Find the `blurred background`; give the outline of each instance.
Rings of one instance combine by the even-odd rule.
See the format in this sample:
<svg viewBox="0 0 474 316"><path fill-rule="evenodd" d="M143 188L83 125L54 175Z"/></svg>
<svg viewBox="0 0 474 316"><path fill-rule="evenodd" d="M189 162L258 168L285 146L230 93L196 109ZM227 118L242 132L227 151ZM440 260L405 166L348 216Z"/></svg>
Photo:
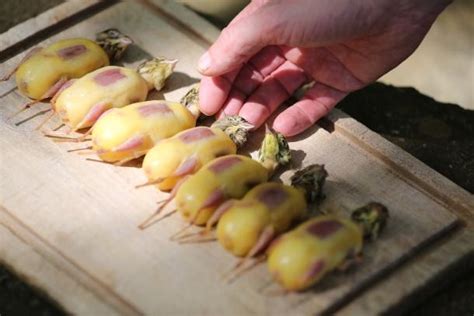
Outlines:
<svg viewBox="0 0 474 316"><path fill-rule="evenodd" d="M337 106L367 126L391 141L470 192L474 193L474 110L473 94L474 88L474 0L457 0L442 13L416 52L398 67L381 78L379 82L350 95ZM0 264L0 315L64 315L62 311L39 293L22 282L7 269ZM474 271L472 270L436 293L406 315L474 315ZM2 0L0 4L0 34L17 24L41 13L63 2L62 0ZM244 0L176 0L196 11L219 28L223 27L250 1Z"/></svg>

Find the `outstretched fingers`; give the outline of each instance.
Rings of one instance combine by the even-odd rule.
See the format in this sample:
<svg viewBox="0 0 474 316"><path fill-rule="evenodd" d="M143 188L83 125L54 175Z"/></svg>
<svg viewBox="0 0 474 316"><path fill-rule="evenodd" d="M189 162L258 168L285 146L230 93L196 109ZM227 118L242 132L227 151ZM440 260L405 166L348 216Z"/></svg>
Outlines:
<svg viewBox="0 0 474 316"><path fill-rule="evenodd" d="M277 46L267 46L260 51L241 67L226 74L221 76L211 77L203 77L201 81L200 90L200 108L203 113L207 115L214 115L220 111L220 115L236 115L239 111L248 96L263 82L265 77L272 73L277 68L284 63L285 59Z"/></svg>
<svg viewBox="0 0 474 316"><path fill-rule="evenodd" d="M285 62L285 58L283 57L279 48L275 46L267 46L254 56L245 64L242 67L234 82L233 86L226 101L225 102L219 115L220 116L238 115L240 110L248 97L263 83L266 77L267 77Z"/></svg>
<svg viewBox="0 0 474 316"><path fill-rule="evenodd" d="M311 89L307 91L303 99L299 101L278 115L273 124L273 128L287 137L296 135L307 129L320 119L329 113L339 101L343 99L348 93L346 92L340 91L317 82Z"/></svg>
<svg viewBox="0 0 474 316"><path fill-rule="evenodd" d="M199 97L200 111L206 115L213 115L218 112L224 103L228 96L230 90L231 90L233 82L235 78L239 73L240 69L236 69L222 76L210 77L202 77L199 90Z"/></svg>
<svg viewBox="0 0 474 316"><path fill-rule="evenodd" d="M302 68L311 77L317 80L318 82L342 91L353 91L359 89L366 84L362 81L353 75L352 70L346 67L350 50L348 48L335 46L330 48L321 47L295 48L280 46L283 55L288 60Z"/></svg>
<svg viewBox="0 0 474 316"><path fill-rule="evenodd" d="M257 127L261 126L276 109L286 100L290 97L297 88L307 81L307 77L304 71L294 64L288 61L286 61L281 65L269 76L265 80L249 98L239 111L239 115L246 119L250 123Z"/></svg>

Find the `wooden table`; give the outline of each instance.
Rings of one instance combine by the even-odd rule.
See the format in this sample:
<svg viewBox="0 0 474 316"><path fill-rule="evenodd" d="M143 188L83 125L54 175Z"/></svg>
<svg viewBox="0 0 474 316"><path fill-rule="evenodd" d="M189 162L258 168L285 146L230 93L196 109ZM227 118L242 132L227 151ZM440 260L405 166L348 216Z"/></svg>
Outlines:
<svg viewBox="0 0 474 316"><path fill-rule="evenodd" d="M403 303L443 278L453 277L465 261L473 258L474 234L472 227L474 201L470 194L340 111L335 110L319 125L291 141L297 164L324 163L330 174L326 188L327 197L321 206L326 211L346 214L351 209L375 198L390 207L392 218L380 241L367 247L362 265L346 273L334 273L311 291L279 297L269 297L260 290L269 284L270 278L264 267L259 267L231 285L224 284L218 277L236 261L215 244L179 246L168 240L169 235L183 226L183 220L175 217L144 232L137 230L136 225L154 210L156 201L163 197L152 189L134 190L133 185L144 180L141 170L92 163L65 151L78 146L52 143L33 128L41 116L17 126L6 118L25 101L11 81L0 86L0 95L4 105L0 110L2 140L0 195L0 257L2 261L58 302L69 312L81 314L149 314L153 313L242 314L306 314L339 312L346 315L379 313ZM134 65L150 54L177 57L180 61L164 92L151 97L178 100L200 76L194 68L196 61L218 34L216 29L190 11L170 1L148 1L117 3L102 7L92 0L86 8L79 6L77 15L70 9L64 17L53 15L58 19L45 23L43 30L33 23L35 30L22 40L22 45L9 44L8 54L17 54L0 65L0 72L4 72L18 62L30 40L44 44L63 38L78 36L92 37L96 32L111 27L117 27L137 42L125 58L125 65ZM292 172L287 171L280 176L285 181ZM0 59L7 55L3 50ZM22 27L28 29L28 21Z"/></svg>

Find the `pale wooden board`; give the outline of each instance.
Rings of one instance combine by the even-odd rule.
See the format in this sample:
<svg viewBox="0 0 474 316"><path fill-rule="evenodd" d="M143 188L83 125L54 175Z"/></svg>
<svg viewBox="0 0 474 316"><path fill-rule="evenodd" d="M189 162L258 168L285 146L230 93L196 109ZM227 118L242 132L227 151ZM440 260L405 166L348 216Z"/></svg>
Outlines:
<svg viewBox="0 0 474 316"><path fill-rule="evenodd" d="M474 264L474 196L399 148L340 111L334 110L330 116L340 136L348 139L370 153L375 158L388 166L412 185L423 191L462 219L463 223L462 227L451 233L417 254L414 258L373 284L337 313L341 315L373 315L380 314L390 311L396 315L420 302L421 300L447 284L453 279L472 269Z"/></svg>
<svg viewBox="0 0 474 316"><path fill-rule="evenodd" d="M69 0L32 18L13 27L0 35L0 55L12 46L23 41L41 31L55 26L60 22L73 16L99 3L99 0Z"/></svg>
<svg viewBox="0 0 474 316"><path fill-rule="evenodd" d="M392 277L387 277L372 286L356 298L351 303L339 310L337 314L351 316L379 315L390 310L393 315L398 315L419 303L425 298L449 283L456 278L471 271L474 264L474 231L470 229L463 229L434 245L430 251L423 252L414 259L397 269Z"/></svg>
<svg viewBox="0 0 474 316"><path fill-rule="evenodd" d="M198 15L193 11L182 8L184 7L173 0L151 0L147 1L139 0L146 8L159 15L161 19L166 19L168 23L170 23L178 27L189 36L193 37L194 41L200 43L205 47L207 47L216 40L220 33L220 31L212 24Z"/></svg>
<svg viewBox="0 0 474 316"><path fill-rule="evenodd" d="M283 314L290 312L305 314L321 311L341 302L373 277L403 260L422 243L451 229L457 220L447 209L445 205L404 173L339 133L316 128L306 139L301 138L290 145L295 149L305 149L304 163L316 162L325 163L330 173L324 205L335 211L343 211L372 199L380 200L390 207L392 214L390 226L378 244L367 248L365 264L345 275L337 274L328 278L313 292L276 298L261 294L261 288L269 283L269 277L262 266L230 286L223 284L219 277L235 261L216 245L199 245L180 247L168 241L168 236L184 225L179 217L175 217L144 232L137 231L136 226L147 214L151 213L160 195L151 189L135 191L132 186L145 180L140 170L133 168L121 168L84 161L83 157L66 153L65 149L74 147L53 143L32 130L41 118L34 119L18 127L4 119L25 100L13 91L2 97L1 118L2 148L9 149L1 152L1 202L10 221L1 222L13 231L35 237L25 238L52 266L67 266L68 277L79 281L89 291L108 305L110 309L126 314L161 312L177 314L188 312L216 314L268 313ZM139 4L125 3L117 5L78 25L55 36L47 42L60 38L92 34L107 27L118 27L135 39L139 46L151 53L179 58L178 73L172 77L164 94L167 99L178 99L199 75L194 68L197 59L204 50L203 39L190 30L179 31L184 24L171 21L181 7L163 1L163 9L142 8ZM20 270L22 265L7 255L3 259L11 266ZM142 54L135 48L129 56L129 61L135 63ZM70 311L74 310L71 304L56 295L50 294ZM18 57L4 64L2 68L11 67ZM11 244L2 251L11 252ZM42 284L45 289L55 286ZM89 312L95 312L93 303Z"/></svg>
<svg viewBox="0 0 474 316"><path fill-rule="evenodd" d="M21 227L23 226L10 217L2 210L0 215L0 256L3 262L10 262L16 266L10 268L21 272L20 275L25 281L41 289L43 293L57 301L68 308L73 314L82 315L86 314L92 310L96 313L102 315L109 315L118 314L111 306L104 303L102 298L94 295L77 277L77 274L71 274L71 269L66 262L56 262L48 258L47 246L43 244L35 235ZM14 232L10 227L15 227ZM55 253L53 256L57 257Z"/></svg>

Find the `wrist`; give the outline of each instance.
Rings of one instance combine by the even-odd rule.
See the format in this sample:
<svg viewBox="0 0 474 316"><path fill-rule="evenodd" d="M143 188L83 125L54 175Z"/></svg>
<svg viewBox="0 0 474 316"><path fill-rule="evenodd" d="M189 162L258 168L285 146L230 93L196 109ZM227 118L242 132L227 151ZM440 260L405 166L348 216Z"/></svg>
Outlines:
<svg viewBox="0 0 474 316"><path fill-rule="evenodd" d="M407 21L411 21L417 24L425 22L432 23L436 18L448 5L455 0L404 0L400 1L386 0L380 1L374 0L369 4L374 8L378 8L378 25L382 26L381 30L385 29L385 27L392 27L400 22L406 23Z"/></svg>

